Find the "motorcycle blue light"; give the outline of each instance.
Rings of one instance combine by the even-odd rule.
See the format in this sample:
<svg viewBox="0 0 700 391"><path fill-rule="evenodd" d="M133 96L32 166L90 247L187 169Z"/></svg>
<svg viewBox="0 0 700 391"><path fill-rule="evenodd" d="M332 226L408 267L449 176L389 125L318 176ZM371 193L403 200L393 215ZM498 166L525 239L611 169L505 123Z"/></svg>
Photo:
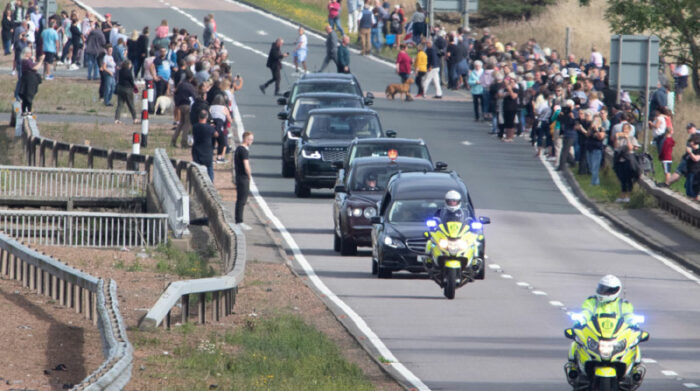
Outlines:
<svg viewBox="0 0 700 391"><path fill-rule="evenodd" d="M644 315L640 315L634 314L629 317L629 322L632 324L643 324L645 321L645 317Z"/></svg>
<svg viewBox="0 0 700 391"><path fill-rule="evenodd" d="M582 324L586 322L586 320L585 316L581 313L570 313L569 317L570 315L571 320L577 323Z"/></svg>
<svg viewBox="0 0 700 391"><path fill-rule="evenodd" d="M483 224L480 222L476 221L471 223L470 226L472 230L480 230L483 228Z"/></svg>
<svg viewBox="0 0 700 391"><path fill-rule="evenodd" d="M435 228L437 226L437 222L433 219L430 219L426 221L426 226L429 228Z"/></svg>

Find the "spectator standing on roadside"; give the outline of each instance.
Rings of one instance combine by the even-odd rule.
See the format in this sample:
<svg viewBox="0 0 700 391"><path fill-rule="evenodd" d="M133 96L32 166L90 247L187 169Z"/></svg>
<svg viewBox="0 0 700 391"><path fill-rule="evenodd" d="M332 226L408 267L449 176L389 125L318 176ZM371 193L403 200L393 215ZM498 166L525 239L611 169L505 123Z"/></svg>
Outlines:
<svg viewBox="0 0 700 391"><path fill-rule="evenodd" d="M603 55L598 51L596 46L593 46L591 50L591 56L590 54L589 64L596 67L597 68L602 68L603 66Z"/></svg>
<svg viewBox="0 0 700 391"><path fill-rule="evenodd" d="M215 38L215 29L213 19L210 15L206 15L204 19L203 42L204 47L208 47Z"/></svg>
<svg viewBox="0 0 700 391"><path fill-rule="evenodd" d="M326 55L320 68L317 72L323 72L328 64L332 61L337 66L338 37L335 32L330 25L327 25L325 29L327 33L327 37L325 42L326 48Z"/></svg>
<svg viewBox="0 0 700 391"><path fill-rule="evenodd" d="M659 159L662 165L664 171L665 179L665 183L669 182L671 178L672 159L673 147L675 146L675 142L673 138L673 128L667 128L665 132L664 139L661 147L659 151Z"/></svg>
<svg viewBox="0 0 700 391"><path fill-rule="evenodd" d="M134 77L143 79L145 71L144 66L145 61L148 56L149 46L149 27L147 26L143 28L142 32L138 38L137 43L135 56L136 60L134 63Z"/></svg>
<svg viewBox="0 0 700 391"><path fill-rule="evenodd" d="M165 47L161 47L158 54L155 58L153 64L156 71L154 76L156 93L155 98L168 94L169 81L171 77L171 64L167 56L167 50Z"/></svg>
<svg viewBox="0 0 700 391"><path fill-rule="evenodd" d="M409 77L411 73L411 65L412 61L410 57L407 53L405 44L401 44L399 53L397 54L396 65L396 71L400 77L403 84Z"/></svg>
<svg viewBox="0 0 700 391"><path fill-rule="evenodd" d="M275 84L274 95L279 95L279 90L281 78L280 74L282 65L282 59L288 56L290 53L282 53L281 48L283 44L282 38L277 38L275 42L272 43L267 60L266 65L270 70L272 74L272 78L265 83L260 85L259 88L263 94L265 94L265 90L269 85L273 83Z"/></svg>
<svg viewBox="0 0 700 391"><path fill-rule="evenodd" d="M102 22L101 26L101 30L103 33L105 40L105 42L109 42L110 38L110 36L113 26L110 13L106 13L104 16L106 20Z"/></svg>
<svg viewBox="0 0 700 391"><path fill-rule="evenodd" d="M685 64L676 64L673 70L674 86L677 100L680 102L682 101L682 97L684 90L688 87L689 67Z"/></svg>
<svg viewBox="0 0 700 391"><path fill-rule="evenodd" d="M133 102L134 93L138 91L137 87L135 86L131 61L129 60L124 60L121 65L118 72L118 80L116 88L117 101L117 105L115 113L115 123L120 124L121 109L125 103L131 115L133 123L136 124L140 122L137 118Z"/></svg>
<svg viewBox="0 0 700 391"><path fill-rule="evenodd" d="M370 54L371 50L371 31L373 27L376 23L376 19L368 3L368 4L365 4L358 16L359 37L361 44L361 55L366 55ZM350 0L351 2L356 0Z"/></svg>
<svg viewBox="0 0 700 391"><path fill-rule="evenodd" d="M41 34L42 38L43 52L45 56L44 63L44 76L45 80L53 80L54 76L51 72L53 63L56 61L59 36L56 30L56 23L54 19L49 19L49 27L44 29Z"/></svg>
<svg viewBox="0 0 700 391"><path fill-rule="evenodd" d="M429 38L426 42L426 49L425 51L427 59L427 74L423 82L424 95L427 91L430 83L433 83L437 94L432 97L438 99L442 99L442 91L440 77L440 60L432 41Z"/></svg>
<svg viewBox="0 0 700 391"><path fill-rule="evenodd" d="M236 149L234 155L234 178L236 190L235 223L245 230L249 230L252 228L243 222L243 214L245 205L249 194L250 184L252 177L251 167L249 161L249 149L254 140L254 136L252 132L247 131L243 133L241 143Z"/></svg>
<svg viewBox="0 0 700 391"><path fill-rule="evenodd" d="M167 48L169 45L169 38L170 31L167 20L163 19L160 24L155 30L155 38L153 41L153 45L155 50L159 50L161 48Z"/></svg>
<svg viewBox="0 0 700 391"><path fill-rule="evenodd" d="M332 29L336 27L342 36L345 35L339 21L340 16L341 8L340 0L330 0L327 6L328 12L328 23Z"/></svg>
<svg viewBox="0 0 700 391"><path fill-rule="evenodd" d="M84 37L79 29L79 25L77 16L74 16L71 22L70 29L71 44L72 54L72 63L69 68L71 70L76 70L80 68L81 62L81 58L80 53L84 46Z"/></svg>
<svg viewBox="0 0 700 391"><path fill-rule="evenodd" d="M382 43L381 44L380 34L382 27L383 22L382 15L383 8L381 6L379 0L375 0L375 7L371 10L374 18L374 22L371 29L371 41L372 47L377 54L380 52Z"/></svg>
<svg viewBox="0 0 700 391"><path fill-rule="evenodd" d="M482 112L482 118L483 116L483 93L484 89L480 81L482 75L484 71L483 68L483 64L479 59L473 62L474 69L469 73L468 82L471 91L474 109L475 121L479 121L480 118L479 113Z"/></svg>
<svg viewBox="0 0 700 391"><path fill-rule="evenodd" d="M651 114L656 110L667 107L668 103L667 100L668 88L666 84L659 82L657 90L652 94L649 106L650 120L651 118Z"/></svg>
<svg viewBox="0 0 700 391"><path fill-rule="evenodd" d="M686 144L686 149L684 155L683 155L675 172L671 175L670 179L667 180L663 183L657 183L657 186L665 187L669 186L680 179L683 176L687 175L687 165L688 161L687 160L688 156L691 152L690 145L690 141L695 134L697 133L697 129L694 123L691 122L686 125L686 130L689 136L688 140ZM686 180L686 185L688 184Z"/></svg>
<svg viewBox="0 0 700 391"><path fill-rule="evenodd" d="M348 36L343 36L341 45L338 49L337 58L338 56L337 65L337 69L338 73L350 73L350 67L349 69L350 59L350 54L348 46L350 39Z"/></svg>
<svg viewBox="0 0 700 391"><path fill-rule="evenodd" d="M427 56L424 50L423 44L422 43L417 46L417 52L414 64L415 72L416 76L415 81L418 88L418 92L416 97L421 97L425 98L424 82L423 81L425 76L427 72Z"/></svg>
<svg viewBox="0 0 700 391"><path fill-rule="evenodd" d="M180 114L180 121L171 140L171 146L176 147L176 143L179 135L182 134L180 148L187 148L187 139L190 133L192 126L190 119L190 106L194 102L197 95L197 91L193 83L194 79L194 74L189 70L187 69L183 80L177 85L174 96L174 103Z"/></svg>
<svg viewBox="0 0 700 391"><path fill-rule="evenodd" d="M20 100L19 91L21 82L22 74L21 69L22 71L21 65L23 58L24 49L28 47L27 37L26 32L21 32L18 38L13 45L14 53L14 57L13 66L16 70L17 78L14 95L16 100Z"/></svg>
<svg viewBox="0 0 700 391"><path fill-rule="evenodd" d="M613 159L613 168L621 184L621 193L615 202L622 203L626 203L630 201L630 196L636 176L635 172L637 164L634 154L634 149L640 146L635 137L631 135L631 125L627 123L622 126L622 131L616 134L615 145L615 151Z"/></svg>
<svg viewBox="0 0 700 391"><path fill-rule="evenodd" d="M686 195L691 198L695 199L696 201L700 201L700 134L696 133L691 136L689 141L687 161L686 190Z"/></svg>
<svg viewBox="0 0 700 391"><path fill-rule="evenodd" d="M348 14L348 33L358 33L358 27L359 29L358 23L361 10L363 6L362 0L347 0Z"/></svg>
<svg viewBox="0 0 700 391"><path fill-rule="evenodd" d="M37 63L32 60L32 51L29 47L25 47L22 52L21 73L20 85L18 90L18 94L21 99L21 108L23 115L31 115L33 100L38 91L38 87L41 81L41 77L37 71L41 69L44 58L42 54Z"/></svg>
<svg viewBox="0 0 700 391"><path fill-rule="evenodd" d="M416 5L416 10L413 14L411 19L412 25L412 40L416 45L422 42L423 39L426 35L426 16L425 12L419 2Z"/></svg>
<svg viewBox="0 0 700 391"><path fill-rule="evenodd" d="M404 16L400 9L400 5L396 4L393 11L390 16L390 27L389 29L390 33L395 35L395 39L393 47L397 47L400 45L403 32Z"/></svg>
<svg viewBox="0 0 700 391"><path fill-rule="evenodd" d="M3 16L2 23L2 37L4 53L6 55L10 55L12 47L13 42L12 41L15 25L12 19L12 12L10 8L6 8Z"/></svg>
<svg viewBox="0 0 700 391"><path fill-rule="evenodd" d="M293 55L295 67L295 72L298 73L299 71L299 64L301 63L306 74L307 70L306 60L308 52L308 38L303 27L299 27L298 32L298 37L296 41L295 50Z"/></svg>
<svg viewBox="0 0 700 391"><path fill-rule="evenodd" d="M99 29L99 22L95 22L94 27L87 36L85 48L85 60L88 71L87 80L97 80L99 76L99 69L97 61L97 57L104 51L104 46L106 42L104 37L104 33Z"/></svg>
<svg viewBox="0 0 700 391"><path fill-rule="evenodd" d="M596 114L591 124L586 130L586 155L588 167L591 174L591 184L594 186L600 186L599 174L600 166L603 158L604 140L608 137L602 124L602 120L600 116Z"/></svg>
<svg viewBox="0 0 700 391"><path fill-rule="evenodd" d="M557 169L558 171L562 170L566 164L573 166L576 162L571 153L571 150L578 136L575 128L576 122L573 110L574 108L574 101L569 99L562 108L557 120L559 121L562 135L563 137L563 143L560 154L559 165Z"/></svg>
<svg viewBox="0 0 700 391"><path fill-rule="evenodd" d="M214 183L213 158L213 141L218 135L214 127L208 124L209 114L207 110L200 110L197 115L198 121L193 128L193 143L191 152L193 161L206 167L210 180Z"/></svg>
<svg viewBox="0 0 700 391"><path fill-rule="evenodd" d="M104 83L104 89L103 93L105 106L112 106L111 102L112 96L114 92L115 86L115 80L116 64L112 55L113 53L113 48L111 44L107 43L105 46L105 54L102 61L101 71L103 75Z"/></svg>

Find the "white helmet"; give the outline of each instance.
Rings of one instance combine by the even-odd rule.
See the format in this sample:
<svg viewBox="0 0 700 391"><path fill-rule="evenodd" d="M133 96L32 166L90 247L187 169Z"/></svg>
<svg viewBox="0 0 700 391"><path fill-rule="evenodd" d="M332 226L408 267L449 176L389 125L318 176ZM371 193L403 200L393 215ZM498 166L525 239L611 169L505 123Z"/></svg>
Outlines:
<svg viewBox="0 0 700 391"><path fill-rule="evenodd" d="M455 212L461 208L461 197L460 193L454 190L451 190L446 193L445 198L445 208L451 212Z"/></svg>
<svg viewBox="0 0 700 391"><path fill-rule="evenodd" d="M604 303L613 301L618 298L619 294L621 290L621 281L614 275L609 274L604 276L603 276L599 282L596 292L596 296L599 302Z"/></svg>

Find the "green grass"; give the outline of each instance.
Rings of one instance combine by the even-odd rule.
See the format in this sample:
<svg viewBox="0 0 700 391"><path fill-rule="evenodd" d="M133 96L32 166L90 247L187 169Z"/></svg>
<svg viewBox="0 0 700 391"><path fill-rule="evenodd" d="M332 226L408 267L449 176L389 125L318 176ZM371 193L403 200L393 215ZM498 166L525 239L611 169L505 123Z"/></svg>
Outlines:
<svg viewBox="0 0 700 391"><path fill-rule="evenodd" d="M63 78L58 78L52 81L44 81L39 85L39 89L34 101L33 111L37 113L78 114L86 114L87 111L113 113L115 109L105 107L98 98L98 89L99 85L95 82L89 82L85 80L70 80ZM11 111L12 104L14 100L14 91L17 78L7 75L0 77L0 111L7 112ZM85 72L77 71L76 76L83 76Z"/></svg>
<svg viewBox="0 0 700 391"><path fill-rule="evenodd" d="M340 391L351 390L358 391L374 389L373 385L365 378L360 368L344 360L338 347L323 334L303 322L299 317L292 315L280 315L267 319L258 319L232 333L219 337L212 335L207 339L196 341L183 337L184 343L169 355L160 355L149 358L151 368L155 367L163 373L153 374L179 378L176 385L168 385L168 390L203 390L213 383L219 384L217 389L236 390L306 390Z"/></svg>
<svg viewBox="0 0 700 391"><path fill-rule="evenodd" d="M190 251L186 252L178 249L169 244L158 246L156 250L156 260L157 258L156 270L161 273L173 273L181 277L198 278L210 277L216 275L214 268L209 264L208 260L212 255L209 246L205 254L200 254L195 251Z"/></svg>
<svg viewBox="0 0 700 391"><path fill-rule="evenodd" d="M610 167L601 168L599 175L600 181L600 186L593 186L591 183L591 175L578 175L577 168L572 168L572 172L577 181L584 192L588 197L595 201L605 203L614 203L615 199L619 196L621 190L619 181L616 175ZM656 206L656 200L635 184L628 203L619 204L624 208L633 209L653 207Z"/></svg>

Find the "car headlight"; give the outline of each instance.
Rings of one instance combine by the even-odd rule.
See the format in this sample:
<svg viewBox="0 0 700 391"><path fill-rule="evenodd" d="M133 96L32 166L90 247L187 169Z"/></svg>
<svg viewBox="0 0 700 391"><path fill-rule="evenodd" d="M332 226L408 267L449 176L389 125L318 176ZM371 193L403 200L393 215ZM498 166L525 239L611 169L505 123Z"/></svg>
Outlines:
<svg viewBox="0 0 700 391"><path fill-rule="evenodd" d="M404 244L399 240L390 236L385 236L384 239L384 244L389 247L394 248L403 248Z"/></svg>
<svg viewBox="0 0 700 391"><path fill-rule="evenodd" d="M372 217L376 216L376 209L373 207L368 207L364 209L363 216L367 219L369 220Z"/></svg>
<svg viewBox="0 0 700 391"><path fill-rule="evenodd" d="M294 135L294 133L290 131L287 131L287 138L291 140L295 140L301 138L298 136Z"/></svg>
<svg viewBox="0 0 700 391"><path fill-rule="evenodd" d="M302 155L304 158L311 159L321 159L321 155L319 151L315 150L311 151L312 150L308 150L302 149Z"/></svg>
<svg viewBox="0 0 700 391"><path fill-rule="evenodd" d="M347 213L349 217L359 217L362 215L363 211L361 208L354 208L350 207L347 209Z"/></svg>

